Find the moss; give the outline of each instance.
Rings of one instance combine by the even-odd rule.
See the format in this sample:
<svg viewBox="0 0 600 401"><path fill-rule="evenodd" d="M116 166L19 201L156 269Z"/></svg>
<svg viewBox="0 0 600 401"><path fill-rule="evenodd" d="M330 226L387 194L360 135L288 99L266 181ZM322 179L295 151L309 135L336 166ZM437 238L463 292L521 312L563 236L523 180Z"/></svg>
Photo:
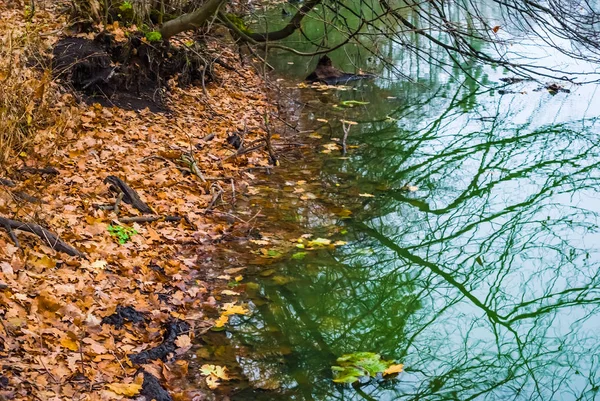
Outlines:
<svg viewBox="0 0 600 401"><path fill-rule="evenodd" d="M242 32L246 34L252 34L252 32L246 25L241 17L235 14L229 13L227 14L226 15L227 19L233 24Z"/></svg>
<svg viewBox="0 0 600 401"><path fill-rule="evenodd" d="M176 18L177 16L172 14L166 13L162 14L159 9L151 9L150 12L150 19L153 24L159 24L161 21L161 13L162 15L162 21L163 23L171 20Z"/></svg>
<svg viewBox="0 0 600 401"><path fill-rule="evenodd" d="M134 19L134 11L132 3L128 1L125 1L119 5L118 8L118 17L120 21L127 23L131 23Z"/></svg>
<svg viewBox="0 0 600 401"><path fill-rule="evenodd" d="M150 42L157 42L161 40L162 40L162 36L160 32L156 31L150 31L152 32L147 32L145 35L146 39Z"/></svg>

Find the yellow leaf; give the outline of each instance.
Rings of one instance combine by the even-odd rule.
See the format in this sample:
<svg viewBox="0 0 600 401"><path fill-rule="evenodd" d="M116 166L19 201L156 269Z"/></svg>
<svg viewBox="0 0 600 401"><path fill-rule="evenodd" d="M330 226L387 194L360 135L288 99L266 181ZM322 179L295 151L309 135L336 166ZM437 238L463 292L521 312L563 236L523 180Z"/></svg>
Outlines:
<svg viewBox="0 0 600 401"><path fill-rule="evenodd" d="M362 197L366 197L370 198L375 197L375 195L366 193L360 193L359 196Z"/></svg>
<svg viewBox="0 0 600 401"><path fill-rule="evenodd" d="M239 275L234 278L236 282L239 282L243 280L243 276L241 275Z"/></svg>
<svg viewBox="0 0 600 401"><path fill-rule="evenodd" d="M222 293L220 294L224 295L235 296L240 295L240 293L234 291L228 290L224 290L220 292Z"/></svg>
<svg viewBox="0 0 600 401"><path fill-rule="evenodd" d="M348 209L343 209L337 214L342 218L347 218L351 216L352 215L352 211Z"/></svg>
<svg viewBox="0 0 600 401"><path fill-rule="evenodd" d="M206 382L209 388L213 390L217 388L219 385L218 379L214 376L211 375L206 377Z"/></svg>
<svg viewBox="0 0 600 401"><path fill-rule="evenodd" d="M205 364L201 366L201 374L206 375L211 375L223 380L230 380L230 376L229 378L227 371L227 368L219 365L218 365Z"/></svg>
<svg viewBox="0 0 600 401"><path fill-rule="evenodd" d="M240 314L245 315L249 313L249 310L240 305L236 305L233 303L227 303L223 305L223 310L222 315L228 316L231 315L236 314Z"/></svg>
<svg viewBox="0 0 600 401"><path fill-rule="evenodd" d="M222 314L215 322L215 327L220 328L220 327L224 327L225 324L228 323L229 317L228 315Z"/></svg>
<svg viewBox="0 0 600 401"><path fill-rule="evenodd" d="M403 370L403 364L395 364L397 365L392 365L388 367L388 368L384 370L383 375L388 375L402 372Z"/></svg>
<svg viewBox="0 0 600 401"><path fill-rule="evenodd" d="M308 242L307 246L312 248L315 247L320 247L327 246L331 244L331 240L322 238L317 238L314 240L312 240Z"/></svg>
<svg viewBox="0 0 600 401"><path fill-rule="evenodd" d="M79 349L79 347L77 343L73 340L67 337L65 337L61 339L60 344L64 347L72 351L78 351Z"/></svg>
<svg viewBox="0 0 600 401"><path fill-rule="evenodd" d="M140 391L142 387L142 384L132 383L113 383L107 385L108 389L115 393L119 395L124 395L130 397L137 395Z"/></svg>

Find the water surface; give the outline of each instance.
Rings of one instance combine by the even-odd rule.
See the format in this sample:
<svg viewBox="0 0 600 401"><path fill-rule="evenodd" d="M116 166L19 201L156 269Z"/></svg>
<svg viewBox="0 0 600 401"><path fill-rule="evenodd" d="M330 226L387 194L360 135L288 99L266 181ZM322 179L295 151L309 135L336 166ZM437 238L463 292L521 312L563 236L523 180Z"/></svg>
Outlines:
<svg viewBox="0 0 600 401"><path fill-rule="evenodd" d="M504 86L499 80L506 72L474 64L466 70L443 68L395 48L393 58L398 66L405 66L412 80L384 76L343 91L289 90L300 113L300 127L318 126L316 119L328 119L332 128L321 128L322 140L308 139L314 148L309 158L284 165L271 179L271 196L257 195L255 201L270 218L271 228L302 232L347 242L347 246L307 252L303 259L292 259L289 254L268 266L257 266L249 279L259 285L249 299L254 313L249 317L234 319L228 333L233 346L244 350L236 360L258 389L247 389L231 397L240 400L594 400L600 387L600 230L600 159L597 85L570 86L571 93L552 94L540 88L544 81ZM366 350L405 364L405 372L393 379L374 378L354 386L334 384L330 367L339 355ZM289 87L311 71L302 58L278 54L268 60L280 70L288 70ZM342 138L341 118L359 122L350 129L348 144L356 146L343 156L340 151L321 153L330 136ZM348 98L369 103L353 108L333 107ZM333 61L349 70L348 58L338 51ZM300 197L307 192L315 194L315 199ZM419 188L408 192L406 184Z"/></svg>

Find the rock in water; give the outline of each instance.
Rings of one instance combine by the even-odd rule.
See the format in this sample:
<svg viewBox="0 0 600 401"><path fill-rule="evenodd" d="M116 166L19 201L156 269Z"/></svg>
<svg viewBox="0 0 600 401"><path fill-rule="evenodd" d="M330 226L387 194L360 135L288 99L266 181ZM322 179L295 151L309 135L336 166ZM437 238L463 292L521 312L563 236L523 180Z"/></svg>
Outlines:
<svg viewBox="0 0 600 401"><path fill-rule="evenodd" d="M348 82L363 79L373 78L375 76L371 74L358 74L346 73L336 68L332 65L332 61L326 54L320 58L314 72L307 76L306 81L311 82L321 82L330 85L344 84Z"/></svg>

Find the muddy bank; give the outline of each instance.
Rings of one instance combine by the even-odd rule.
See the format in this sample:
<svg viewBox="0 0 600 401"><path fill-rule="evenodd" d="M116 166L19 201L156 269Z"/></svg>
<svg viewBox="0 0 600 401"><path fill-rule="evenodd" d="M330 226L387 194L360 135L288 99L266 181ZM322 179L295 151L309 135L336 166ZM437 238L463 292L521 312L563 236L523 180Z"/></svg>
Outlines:
<svg viewBox="0 0 600 401"><path fill-rule="evenodd" d="M66 37L57 42L53 49L53 71L56 78L80 94L83 100L89 103L97 102L106 107L116 107L132 110L141 110L146 108L154 112L168 110L167 98L169 91L168 81L174 77L181 88L191 85L205 85L215 80L211 65L206 63L206 59L211 59L210 55L203 54L206 48L195 43L189 47L177 47L161 41L150 43L139 34L130 36L129 39L117 41L114 35L108 32L100 32L93 40L80 37Z"/></svg>

